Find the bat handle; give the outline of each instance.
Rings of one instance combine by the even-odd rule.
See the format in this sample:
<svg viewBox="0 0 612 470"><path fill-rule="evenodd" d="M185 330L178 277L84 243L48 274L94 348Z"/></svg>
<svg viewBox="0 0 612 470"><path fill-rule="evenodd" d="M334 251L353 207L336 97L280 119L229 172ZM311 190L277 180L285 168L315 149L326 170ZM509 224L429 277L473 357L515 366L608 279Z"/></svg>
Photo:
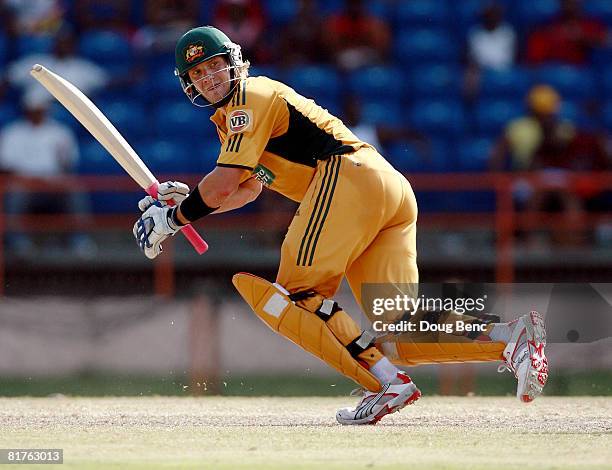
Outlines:
<svg viewBox="0 0 612 470"><path fill-rule="evenodd" d="M204 253L208 250L208 245L206 242L196 231L190 224L181 227L181 232L187 239L189 241L196 251L200 255ZM146 191L149 195L156 199L157 199L158 195L157 191L158 183L157 180L147 188ZM174 201L166 201L170 207L175 205Z"/></svg>

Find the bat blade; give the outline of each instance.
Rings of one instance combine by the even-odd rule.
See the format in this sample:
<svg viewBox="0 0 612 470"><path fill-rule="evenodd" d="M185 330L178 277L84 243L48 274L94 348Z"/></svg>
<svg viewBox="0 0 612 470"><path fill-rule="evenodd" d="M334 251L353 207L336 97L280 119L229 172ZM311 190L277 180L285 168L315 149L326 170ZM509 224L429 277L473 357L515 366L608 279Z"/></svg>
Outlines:
<svg viewBox="0 0 612 470"><path fill-rule="evenodd" d="M31 75L38 81L79 121L141 187L145 190L157 180L129 144L108 119L87 96L71 83L42 65L36 64L31 71Z"/></svg>
<svg viewBox="0 0 612 470"><path fill-rule="evenodd" d="M156 197L157 180L130 145L108 119L87 96L71 83L40 64L32 66L31 75L57 99L92 135L137 183L142 188L148 193ZM208 245L197 233L191 225L186 225L181 230L200 255L208 249Z"/></svg>

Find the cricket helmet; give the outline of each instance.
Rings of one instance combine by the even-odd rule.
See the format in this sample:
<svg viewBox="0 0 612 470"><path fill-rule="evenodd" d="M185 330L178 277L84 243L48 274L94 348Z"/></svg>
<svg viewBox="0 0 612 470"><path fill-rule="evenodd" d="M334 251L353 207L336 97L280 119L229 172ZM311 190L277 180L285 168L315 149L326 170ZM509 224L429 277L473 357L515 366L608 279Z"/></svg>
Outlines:
<svg viewBox="0 0 612 470"><path fill-rule="evenodd" d="M229 102L239 82L241 69L246 65L242 58L241 49L239 45L232 42L227 35L218 29L211 26L203 26L189 30L178 40L175 51L175 57L176 63L175 74L179 79L183 90L193 104L199 106L213 106L218 108ZM188 72L191 68L216 56L226 56L229 64L230 80L230 88L227 94L220 100L214 103L208 102L198 91L190 79Z"/></svg>

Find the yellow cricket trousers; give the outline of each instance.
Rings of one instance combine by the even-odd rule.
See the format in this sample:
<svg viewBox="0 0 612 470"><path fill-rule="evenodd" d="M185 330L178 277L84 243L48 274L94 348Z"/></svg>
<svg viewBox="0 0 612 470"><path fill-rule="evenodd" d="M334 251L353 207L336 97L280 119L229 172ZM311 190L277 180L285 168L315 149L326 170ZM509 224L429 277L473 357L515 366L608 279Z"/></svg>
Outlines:
<svg viewBox="0 0 612 470"><path fill-rule="evenodd" d="M345 275L356 299L361 303L361 283L418 283L418 273L416 259L416 232L417 206L414 194L408 181L371 147L364 147L351 154L332 157L328 160L319 162L315 175L288 229L281 251L281 259L277 282L292 292L312 289L324 297L331 298L337 291Z"/></svg>
<svg viewBox="0 0 612 470"><path fill-rule="evenodd" d="M361 288L364 283L387 284L388 295L398 294L393 291L395 284L411 284L416 290L419 278L417 269L416 238L417 205L414 193L408 181L371 147L365 147L351 154L332 157L328 160L319 162L315 175L290 225L282 246L281 259L277 282L291 292L314 291L324 298L334 297L345 275L355 298L368 316L370 310L362 304ZM392 361L400 365L414 365L429 363L499 360L504 347L503 343L485 343L449 336L450 342L441 341L440 335L432 336L431 343L414 343L410 333L398 336L394 342L381 345ZM343 343L356 336L357 326L343 323L335 326ZM361 357L370 365L380 358L376 356Z"/></svg>

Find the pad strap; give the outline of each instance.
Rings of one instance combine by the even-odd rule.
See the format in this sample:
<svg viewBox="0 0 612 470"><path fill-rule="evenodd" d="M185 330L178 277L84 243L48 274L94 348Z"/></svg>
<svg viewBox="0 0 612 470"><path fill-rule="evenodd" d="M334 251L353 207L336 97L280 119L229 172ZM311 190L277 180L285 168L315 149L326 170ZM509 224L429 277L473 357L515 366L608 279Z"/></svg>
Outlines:
<svg viewBox="0 0 612 470"><path fill-rule="evenodd" d="M336 302L330 299L325 299L320 307L315 313L320 318L324 321L328 321L335 313L341 309Z"/></svg>
<svg viewBox="0 0 612 470"><path fill-rule="evenodd" d="M357 358L360 354L374 345L374 341L376 337L372 332L368 331L363 331L360 336L359 336L346 346L346 348L353 358Z"/></svg>

